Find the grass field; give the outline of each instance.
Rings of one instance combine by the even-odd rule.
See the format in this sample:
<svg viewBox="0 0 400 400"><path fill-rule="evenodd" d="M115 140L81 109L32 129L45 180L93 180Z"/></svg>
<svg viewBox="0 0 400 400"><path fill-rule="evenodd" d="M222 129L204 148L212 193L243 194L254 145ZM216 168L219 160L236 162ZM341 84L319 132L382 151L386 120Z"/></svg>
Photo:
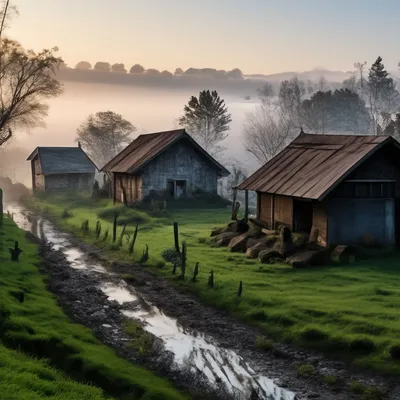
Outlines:
<svg viewBox="0 0 400 400"><path fill-rule="evenodd" d="M329 266L318 268L297 270L284 265L261 265L257 261L247 260L243 254L229 253L226 248L213 248L207 243L211 228L229 221L229 209L171 211L163 218L154 218L138 210L118 208L125 222L130 221L126 231L131 234L136 220L141 223L134 256L128 254L128 246L125 240L121 249L116 249L109 238L105 241L96 239L93 230L97 220L101 219L103 231L107 227L112 230L112 204L103 200L95 204L88 200L54 197L46 200L30 199L31 206L45 210L56 218L63 228L74 232L88 242L104 248L112 257L133 261L139 259L146 243L150 250L150 264L159 266L158 270L168 278L198 294L205 302L228 310L246 322L260 327L273 339L307 347L315 348L363 368L400 376L400 256L394 255L357 261L351 266ZM188 248L188 268L186 281L180 281L171 273L172 268L168 263L162 269L161 254L164 249L173 247L173 221L179 222L181 240L186 240ZM201 263L197 283L190 282L195 261ZM215 289L207 288L208 273L212 268L215 276ZM88 219L91 229L90 234L83 234L80 229L83 219ZM237 302L236 295L239 281L243 281L243 292L241 300ZM70 214L68 218L60 218L67 206Z"/></svg>
<svg viewBox="0 0 400 400"><path fill-rule="evenodd" d="M89 329L71 322L59 307L54 296L46 290L44 278L40 273L38 267L40 260L37 255L37 245L28 242L23 231L17 228L13 222L6 218L0 230L0 398L10 400L38 400L44 398L58 400L143 399L182 399L186 399L167 382L148 371L119 358L112 349L101 344L93 335ZM11 262L8 248L13 245L16 239L23 252L18 263ZM18 296L21 290L25 293L25 302L20 302Z"/></svg>

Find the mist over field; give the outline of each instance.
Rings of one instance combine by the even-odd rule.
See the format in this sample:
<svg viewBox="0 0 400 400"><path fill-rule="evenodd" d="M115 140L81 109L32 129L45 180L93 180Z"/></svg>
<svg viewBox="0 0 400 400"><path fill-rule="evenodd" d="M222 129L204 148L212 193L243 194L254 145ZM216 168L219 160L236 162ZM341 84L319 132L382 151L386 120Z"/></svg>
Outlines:
<svg viewBox="0 0 400 400"><path fill-rule="evenodd" d="M77 128L89 114L109 110L119 113L136 126L137 130L133 138L141 133L148 133L176 128L176 119L181 116L184 106L192 95L198 95L198 91L188 88L173 91L166 89L92 83L73 82L65 81L64 86L64 92L60 97L49 101L49 115L45 120L46 126L35 128L28 132L20 130L15 133L15 137L8 146L7 152L0 157L0 166L11 179L20 181L31 187L30 166L26 159L36 146L78 146L75 141ZM246 114L252 111L259 102L256 93L253 92L250 100L245 100L242 93L235 93L230 90L219 93L226 101L229 111L232 115L232 122L228 137L223 144L226 148L225 158L233 158L244 163L249 170L255 169L257 164L253 158L244 151L241 137L243 124Z"/></svg>

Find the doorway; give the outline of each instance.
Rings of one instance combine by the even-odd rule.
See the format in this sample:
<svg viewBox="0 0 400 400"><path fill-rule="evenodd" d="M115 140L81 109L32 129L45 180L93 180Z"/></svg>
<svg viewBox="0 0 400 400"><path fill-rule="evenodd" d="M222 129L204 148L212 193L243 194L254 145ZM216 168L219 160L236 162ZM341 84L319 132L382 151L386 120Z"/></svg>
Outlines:
<svg viewBox="0 0 400 400"><path fill-rule="evenodd" d="M302 232L310 234L312 228L313 216L313 204L311 201L307 201L295 199L293 201L293 215L294 231L298 232Z"/></svg>
<svg viewBox="0 0 400 400"><path fill-rule="evenodd" d="M167 182L167 193L170 198L176 198L185 197L187 193L186 191L187 185L187 184L186 180L175 180L169 179Z"/></svg>

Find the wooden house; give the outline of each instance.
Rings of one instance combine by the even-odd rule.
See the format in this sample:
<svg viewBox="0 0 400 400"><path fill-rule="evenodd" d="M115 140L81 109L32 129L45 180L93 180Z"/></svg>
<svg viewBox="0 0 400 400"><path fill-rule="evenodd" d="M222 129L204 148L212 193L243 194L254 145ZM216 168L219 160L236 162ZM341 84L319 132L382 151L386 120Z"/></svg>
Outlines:
<svg viewBox="0 0 400 400"><path fill-rule="evenodd" d="M323 246L338 244L354 244L369 239L385 245L399 244L400 232L400 146L396 140L388 136L313 135L302 133L282 151L238 186L238 190L257 191L257 217L270 227L275 228L282 224L294 231L312 232L317 233L318 241Z"/></svg>
<svg viewBox="0 0 400 400"><path fill-rule="evenodd" d="M158 192L165 193L169 198L190 197L198 190L209 193L217 194L217 182L219 178L230 175L228 171L188 135L184 129L141 135L101 169L110 176L113 182L114 201L131 203L143 199L152 192Z"/></svg>
<svg viewBox="0 0 400 400"><path fill-rule="evenodd" d="M79 147L37 147L30 155L27 160L31 162L32 185L34 192L52 192L70 190L90 190L93 186L96 169L94 164L82 149Z"/></svg>

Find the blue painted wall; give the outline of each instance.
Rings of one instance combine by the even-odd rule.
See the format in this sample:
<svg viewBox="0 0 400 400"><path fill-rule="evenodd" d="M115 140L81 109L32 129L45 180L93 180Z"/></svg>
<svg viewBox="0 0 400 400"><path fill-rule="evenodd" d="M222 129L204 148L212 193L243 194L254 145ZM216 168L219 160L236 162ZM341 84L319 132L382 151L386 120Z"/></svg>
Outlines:
<svg viewBox="0 0 400 400"><path fill-rule="evenodd" d="M370 234L379 242L383 244L395 244L394 223L394 199L336 199L331 199L328 205L328 240L329 244L346 244L359 243L366 234Z"/></svg>

